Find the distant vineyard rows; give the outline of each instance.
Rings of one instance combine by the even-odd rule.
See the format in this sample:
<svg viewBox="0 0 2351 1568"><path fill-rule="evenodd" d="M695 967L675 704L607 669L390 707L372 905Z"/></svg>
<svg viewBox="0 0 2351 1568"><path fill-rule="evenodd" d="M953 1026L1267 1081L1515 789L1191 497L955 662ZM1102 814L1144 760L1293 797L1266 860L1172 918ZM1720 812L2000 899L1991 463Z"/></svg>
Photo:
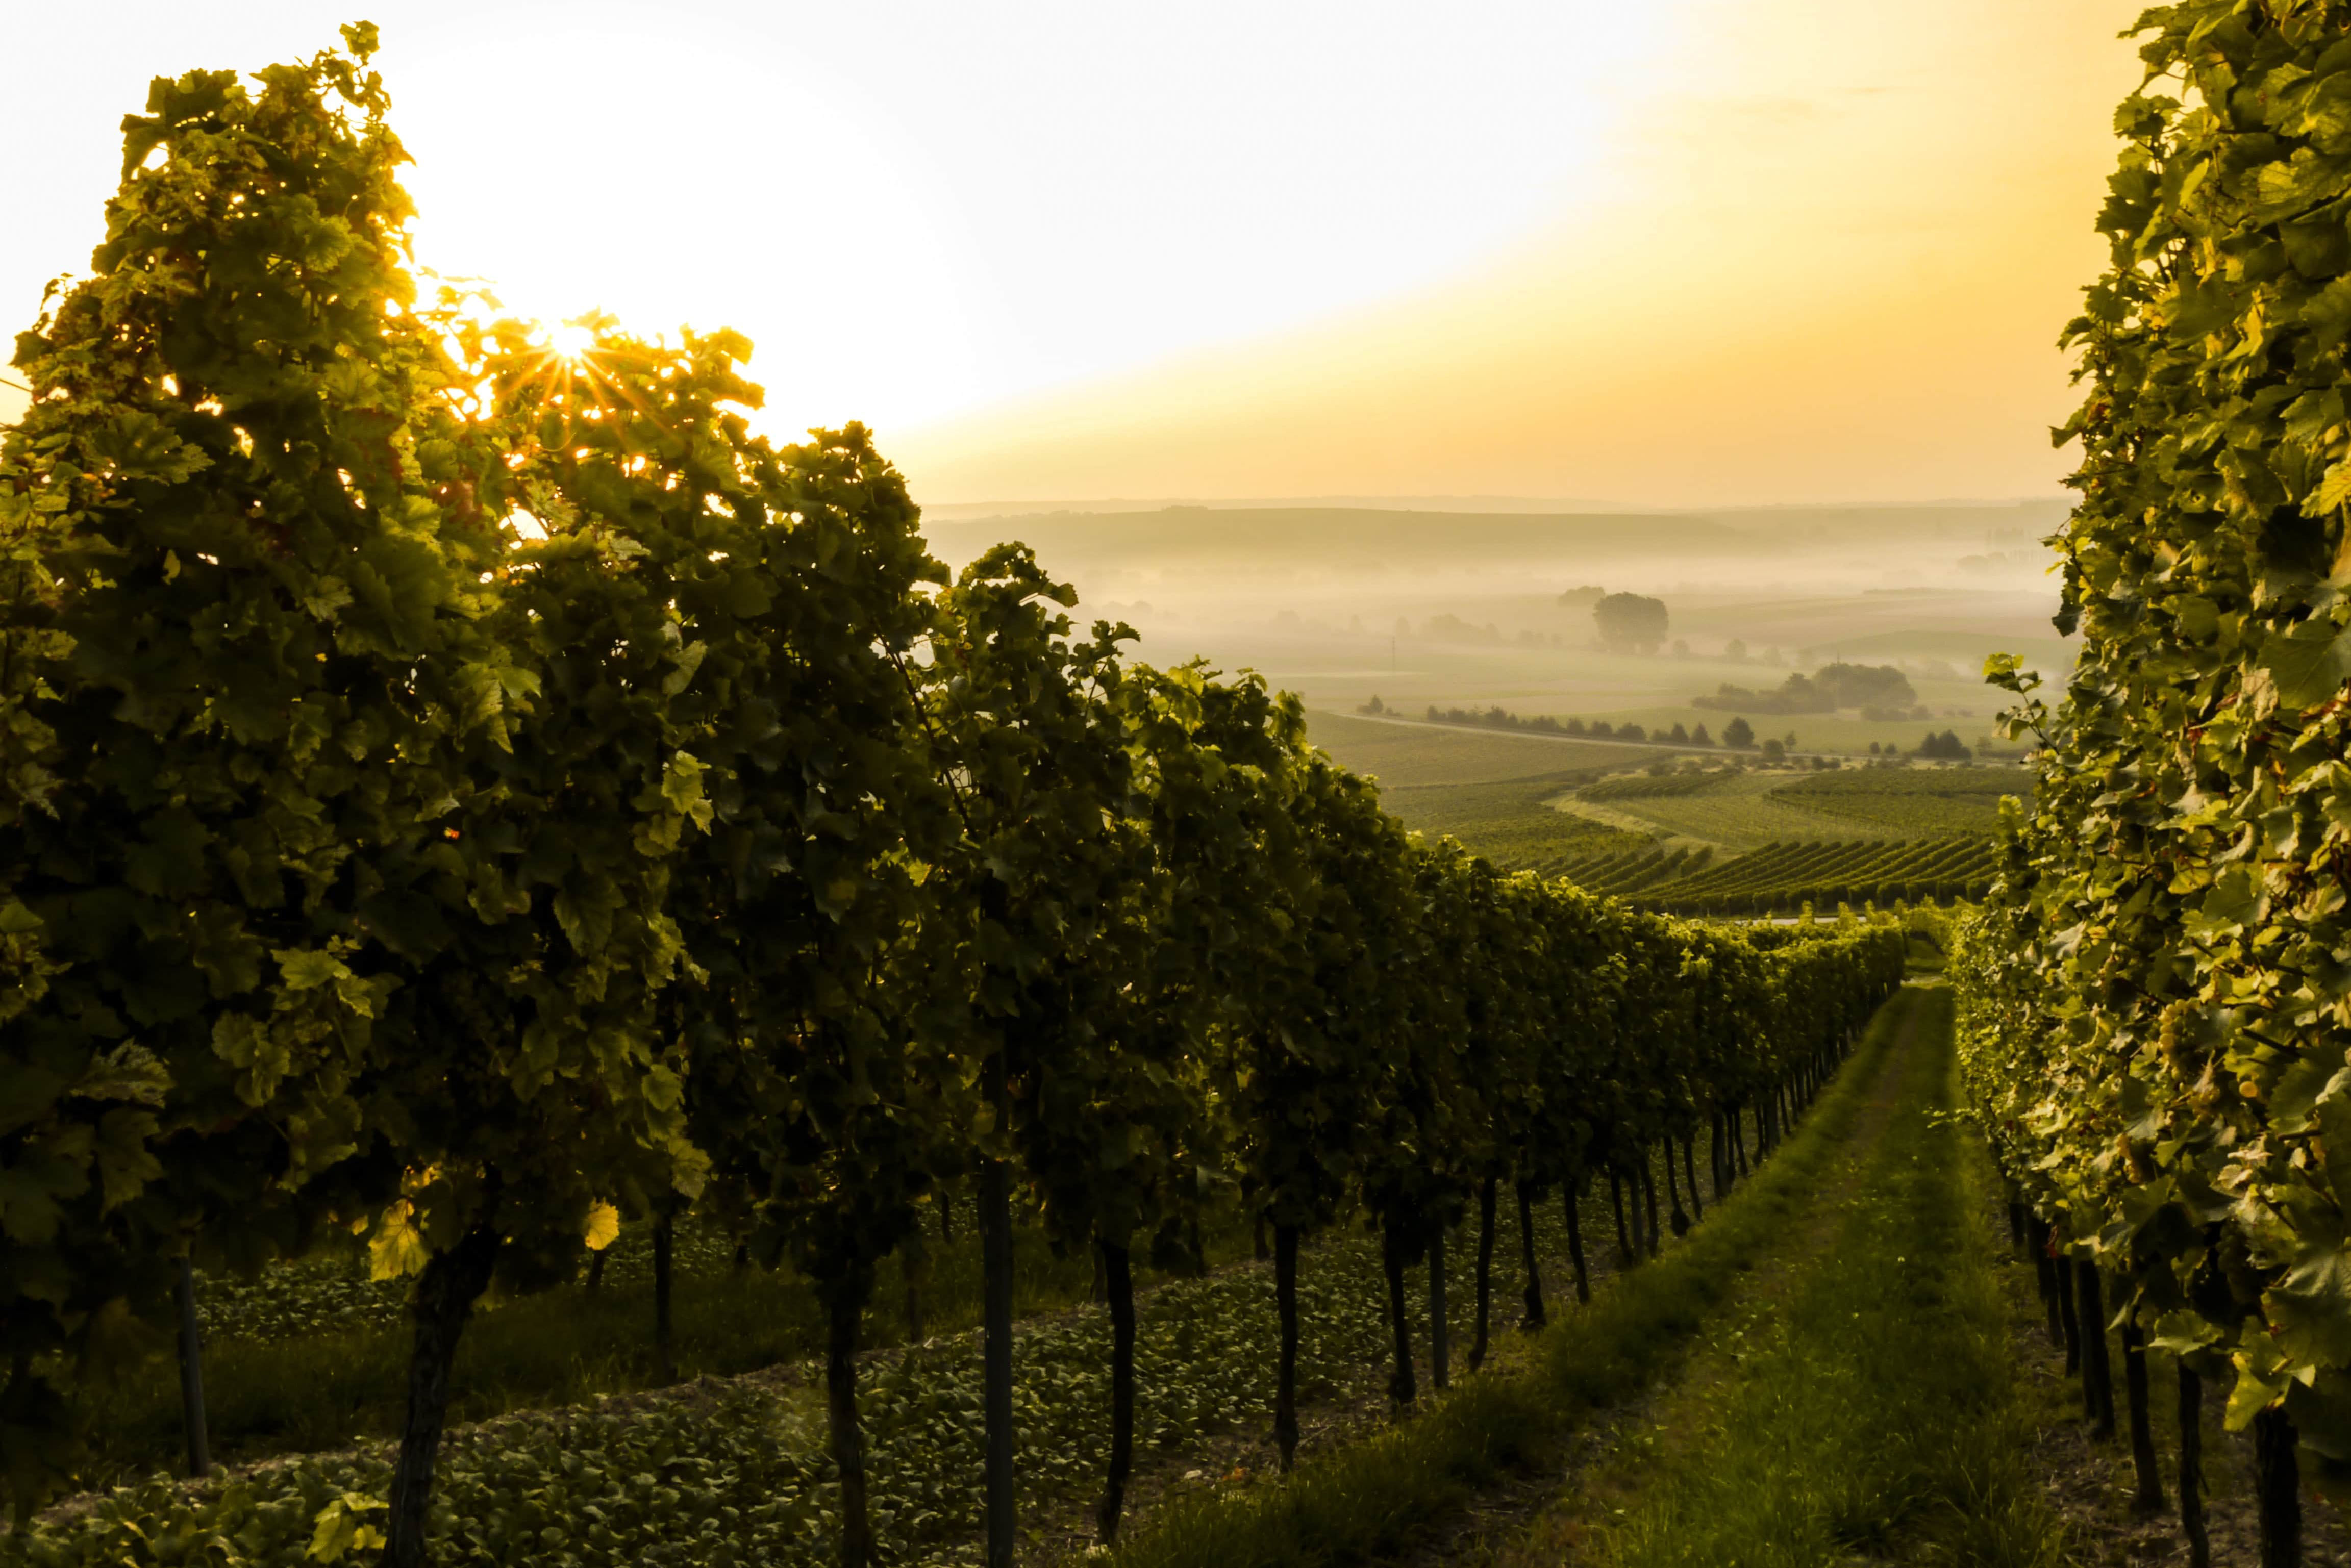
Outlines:
<svg viewBox="0 0 2351 1568"><path fill-rule="evenodd" d="M1772 844L1730 860L1716 860L1707 849L1667 851L1660 848L1596 856L1567 864L1562 873L1593 893L1620 896L1640 906L1695 915L1759 915L1792 912L1807 901L1817 905L1980 896L1993 872L1994 844L1985 837L1955 837L1926 840Z"/></svg>
<svg viewBox="0 0 2351 1568"><path fill-rule="evenodd" d="M1731 775L1717 771L1688 771L1653 776L1638 775L1607 779L1578 791L1581 798L1596 802L1678 797L1699 793Z"/></svg>

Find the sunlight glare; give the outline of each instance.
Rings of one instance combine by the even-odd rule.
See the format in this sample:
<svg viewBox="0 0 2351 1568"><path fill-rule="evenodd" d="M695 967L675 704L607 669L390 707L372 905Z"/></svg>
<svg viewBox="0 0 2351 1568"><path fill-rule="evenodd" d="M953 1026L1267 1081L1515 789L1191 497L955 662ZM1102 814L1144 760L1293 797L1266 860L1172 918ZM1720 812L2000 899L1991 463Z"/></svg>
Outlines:
<svg viewBox="0 0 2351 1568"><path fill-rule="evenodd" d="M554 356L576 364L584 361L595 345L595 336L592 330L583 325L566 323L549 329L549 350Z"/></svg>

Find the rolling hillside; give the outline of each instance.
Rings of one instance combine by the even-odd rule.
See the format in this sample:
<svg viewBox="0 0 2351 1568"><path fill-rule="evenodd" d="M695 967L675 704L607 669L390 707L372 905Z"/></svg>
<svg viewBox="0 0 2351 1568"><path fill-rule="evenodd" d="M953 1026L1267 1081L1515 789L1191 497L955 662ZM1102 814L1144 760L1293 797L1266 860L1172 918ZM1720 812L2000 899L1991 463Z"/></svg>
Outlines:
<svg viewBox="0 0 2351 1568"><path fill-rule="evenodd" d="M2000 799L2030 790L2030 776L2011 768L1883 768L1768 771L1708 763L1691 754L1320 714L1312 715L1312 738L1348 766L1380 777L1385 806L1416 831L1450 835L1504 867L1566 877L1593 890L1673 912L1738 915L1789 912L1807 902L1822 904L1977 896L1992 873ZM1678 759L1683 769L1659 775L1637 769Z"/></svg>

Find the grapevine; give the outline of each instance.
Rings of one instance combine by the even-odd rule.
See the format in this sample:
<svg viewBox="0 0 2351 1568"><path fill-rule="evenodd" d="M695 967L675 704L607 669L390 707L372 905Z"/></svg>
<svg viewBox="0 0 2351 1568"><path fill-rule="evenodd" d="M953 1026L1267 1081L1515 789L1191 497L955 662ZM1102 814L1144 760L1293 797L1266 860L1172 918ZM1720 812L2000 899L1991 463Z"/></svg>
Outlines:
<svg viewBox="0 0 2351 1568"><path fill-rule="evenodd" d="M2095 1309L2082 1358L2102 1427L2115 1422L2101 1325L2109 1311L2122 1327L2137 1427L2145 1347L2177 1354L2190 1405L2204 1379L2224 1387L2226 1425L2258 1437L2265 1564L2296 1559L2295 1437L2331 1454L2351 1453L2351 1269L2346 1266L2351 1077L2342 1071L2351 988L2343 875L2348 601L2344 595L2351 445L2343 401L2351 301L2351 8L2305 0L2189 0L2142 17L2147 80L2116 111L2124 148L2099 224L2112 258L2067 333L2086 395L2062 435L2082 442L2076 511L2054 540L2065 579L2060 629L2081 632L2081 657L2054 703L2011 658L1995 658L1987 674L2019 697L2005 724L2038 745L2033 802L2011 808L1994 899L1960 938L1962 1061L1980 1114L2045 1256L2044 1287ZM2151 1447L2137 1444L2143 1498L2158 1496Z"/></svg>

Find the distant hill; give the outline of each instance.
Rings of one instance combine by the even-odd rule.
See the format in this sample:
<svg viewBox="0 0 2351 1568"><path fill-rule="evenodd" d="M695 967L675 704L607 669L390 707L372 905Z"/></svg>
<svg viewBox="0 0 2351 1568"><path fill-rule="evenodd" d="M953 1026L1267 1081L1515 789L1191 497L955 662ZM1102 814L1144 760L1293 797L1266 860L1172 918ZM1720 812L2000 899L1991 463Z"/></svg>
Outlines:
<svg viewBox="0 0 2351 1568"><path fill-rule="evenodd" d="M1077 573L1144 570L1181 576L1245 564L1341 574L1524 567L1581 569L1587 564L1659 559L1793 561L1827 555L1844 561L1928 550L1955 554L2005 544L2025 546L2055 529L2067 503L2054 500L2001 504L1874 507L1783 507L1696 512L1520 511L1407 509L1381 506L1168 506L1151 510L1003 512L981 517L928 514L925 530L941 558L957 566L996 542L1017 538L1060 569Z"/></svg>
<svg viewBox="0 0 2351 1568"><path fill-rule="evenodd" d="M983 517L1071 514L1108 515L1196 507L1229 510L1327 508L1479 513L1620 513L1676 508L1644 508L1584 498L1470 496L1416 496L1411 497L1330 495L1205 499L1188 497L1081 499L1043 502L963 502L925 504L925 515L939 520L967 520Z"/></svg>
<svg viewBox="0 0 2351 1568"><path fill-rule="evenodd" d="M1221 570L1238 560L1278 561L1343 571L1379 571L1442 561L1458 564L1671 554L1740 554L1744 542L1739 534L1707 517L1609 514L1534 515L1322 507L1310 508L1213 509L1204 507L1166 507L1154 512L1031 515L926 523L926 532L941 558L959 563L1000 539L1016 538L1033 546L1044 559L1095 569L1147 566L1166 571L1205 562Z"/></svg>

